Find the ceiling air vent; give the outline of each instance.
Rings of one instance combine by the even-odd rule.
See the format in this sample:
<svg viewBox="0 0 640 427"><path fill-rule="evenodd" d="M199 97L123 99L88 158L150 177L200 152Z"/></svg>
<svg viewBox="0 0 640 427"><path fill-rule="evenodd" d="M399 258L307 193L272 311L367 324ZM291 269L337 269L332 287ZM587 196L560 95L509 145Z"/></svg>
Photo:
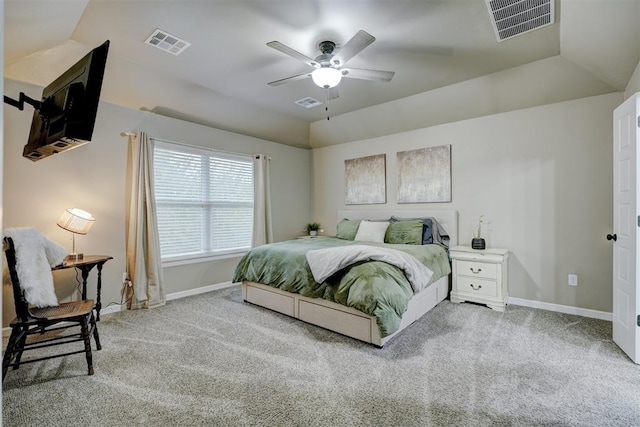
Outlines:
<svg viewBox="0 0 640 427"><path fill-rule="evenodd" d="M145 42L145 43L172 54L177 56L192 44L189 43L160 29L153 30L153 32Z"/></svg>
<svg viewBox="0 0 640 427"><path fill-rule="evenodd" d="M485 0L490 14L493 27L499 42L507 39L554 23L554 0Z"/></svg>
<svg viewBox="0 0 640 427"><path fill-rule="evenodd" d="M307 97L294 102L296 103L296 104L306 108L312 108L322 104L321 102L315 99L310 97Z"/></svg>

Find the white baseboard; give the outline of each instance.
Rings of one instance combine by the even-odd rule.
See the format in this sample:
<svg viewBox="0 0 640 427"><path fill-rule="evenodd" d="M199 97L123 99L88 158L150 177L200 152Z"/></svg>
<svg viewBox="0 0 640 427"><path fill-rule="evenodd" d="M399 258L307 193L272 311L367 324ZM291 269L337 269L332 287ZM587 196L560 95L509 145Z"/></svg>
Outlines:
<svg viewBox="0 0 640 427"><path fill-rule="evenodd" d="M178 299L209 292L239 285L239 283L227 282L217 284L209 285L193 289L171 293L166 295L165 297L167 301ZM125 305L115 304L102 308L99 315L102 316L126 310ZM9 337L12 328L6 327L2 329L2 336Z"/></svg>
<svg viewBox="0 0 640 427"><path fill-rule="evenodd" d="M217 284L209 285L193 289L171 293L165 296L166 301L178 299L209 292L226 288L237 285L240 283L224 282ZM115 304L102 309L100 315L102 316L104 315L126 310L125 305Z"/></svg>
<svg viewBox="0 0 640 427"><path fill-rule="evenodd" d="M542 302L533 300L529 300L511 297L508 297L507 304L523 306L527 307L547 310L561 313L578 315L586 317L594 318L608 321L612 321L613 317L612 313L563 305Z"/></svg>
<svg viewBox="0 0 640 427"><path fill-rule="evenodd" d="M546 310L568 314L572 314L609 321L612 321L613 316L612 313L569 306L524 299L511 297L508 297L507 304L516 305ZM171 293L166 295L166 301L178 299L209 292L239 285L239 283L227 282L210 285L188 290ZM123 306L118 304L106 307L101 310L101 316L102 316L122 311L127 309ZM2 336L10 336L10 328L7 327L2 329Z"/></svg>
<svg viewBox="0 0 640 427"><path fill-rule="evenodd" d="M166 295L166 301L178 299L209 292L226 288L238 285L241 283L226 282L222 282L224 283L215 284L201 287L184 291L176 292Z"/></svg>

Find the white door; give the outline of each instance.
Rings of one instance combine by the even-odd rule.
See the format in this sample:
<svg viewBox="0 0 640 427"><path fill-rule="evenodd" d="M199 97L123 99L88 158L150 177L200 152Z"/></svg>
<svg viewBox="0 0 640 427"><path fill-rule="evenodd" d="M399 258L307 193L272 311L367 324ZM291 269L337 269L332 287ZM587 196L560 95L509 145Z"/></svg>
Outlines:
<svg viewBox="0 0 640 427"><path fill-rule="evenodd" d="M638 188L637 163L637 142L638 133L640 92L628 99L614 111L614 145L613 149L614 173L613 217L614 223L613 235L607 235L614 245L613 256L613 341L636 363L640 363L640 329L638 325L640 308L639 294L637 290L638 256L637 246L640 223L636 192Z"/></svg>

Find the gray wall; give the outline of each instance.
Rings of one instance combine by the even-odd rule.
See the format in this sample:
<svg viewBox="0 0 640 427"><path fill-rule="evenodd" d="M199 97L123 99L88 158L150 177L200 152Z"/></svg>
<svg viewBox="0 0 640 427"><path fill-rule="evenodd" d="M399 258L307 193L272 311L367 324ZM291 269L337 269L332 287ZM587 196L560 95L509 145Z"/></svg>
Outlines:
<svg viewBox="0 0 640 427"><path fill-rule="evenodd" d="M33 109L27 107L24 112L13 108L4 108L4 164L3 187L4 222L2 227L34 226L50 238L71 249L71 234L58 227L56 222L65 208L78 207L91 212L97 221L87 236L76 236L77 249L87 254L109 254L115 258L105 265L102 299L104 307L111 302L120 302L121 277L125 269L125 223L127 139L120 136L120 132L143 130L153 137L232 152L251 154L263 153L271 157L271 172L274 236L277 241L295 237L310 219L311 151L182 121L107 103L101 101L92 142L84 146L35 162L22 158L22 150L28 137ZM229 281L238 258L165 268L167 294ZM55 273L57 295L62 302L72 296L76 287L73 271ZM16 97L20 90L37 99L43 88L5 79L5 94ZM7 325L14 315L13 302L9 286L3 287L3 325ZM95 292L95 276L91 275L90 295Z"/></svg>
<svg viewBox="0 0 640 427"><path fill-rule="evenodd" d="M312 123L310 129L310 144L314 148L394 134L479 117L575 99L615 92L613 88L579 66L560 56L556 56L480 77L333 117L330 121L320 120Z"/></svg>
<svg viewBox="0 0 640 427"><path fill-rule="evenodd" d="M487 239L488 246L508 248L511 252L509 263L509 295L518 298L608 312L612 312L612 246L604 237L612 228L612 110L624 100L621 92L519 110L315 149L313 153L314 175L314 219L321 222L328 234L335 233L336 211L344 208L344 160L383 153L387 156L387 203L385 209L453 208L459 211L460 244L470 244L473 224L482 213L490 223ZM452 144L452 203L397 205L396 200L396 152L439 145ZM579 287L568 287L566 277L568 273L579 274ZM341 132L340 123L335 122L334 134Z"/></svg>
<svg viewBox="0 0 640 427"><path fill-rule="evenodd" d="M625 89L624 97L626 99L630 97L635 93L640 91L640 62L636 67Z"/></svg>

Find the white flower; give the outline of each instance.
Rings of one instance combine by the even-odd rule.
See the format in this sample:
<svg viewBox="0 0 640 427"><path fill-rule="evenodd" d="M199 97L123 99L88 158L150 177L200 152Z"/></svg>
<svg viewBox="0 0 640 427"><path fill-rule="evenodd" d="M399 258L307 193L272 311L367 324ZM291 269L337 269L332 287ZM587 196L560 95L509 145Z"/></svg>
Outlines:
<svg viewBox="0 0 640 427"><path fill-rule="evenodd" d="M482 226L484 223L484 215L481 215L478 220L477 227L473 235L474 235L474 238L481 238L482 232Z"/></svg>

